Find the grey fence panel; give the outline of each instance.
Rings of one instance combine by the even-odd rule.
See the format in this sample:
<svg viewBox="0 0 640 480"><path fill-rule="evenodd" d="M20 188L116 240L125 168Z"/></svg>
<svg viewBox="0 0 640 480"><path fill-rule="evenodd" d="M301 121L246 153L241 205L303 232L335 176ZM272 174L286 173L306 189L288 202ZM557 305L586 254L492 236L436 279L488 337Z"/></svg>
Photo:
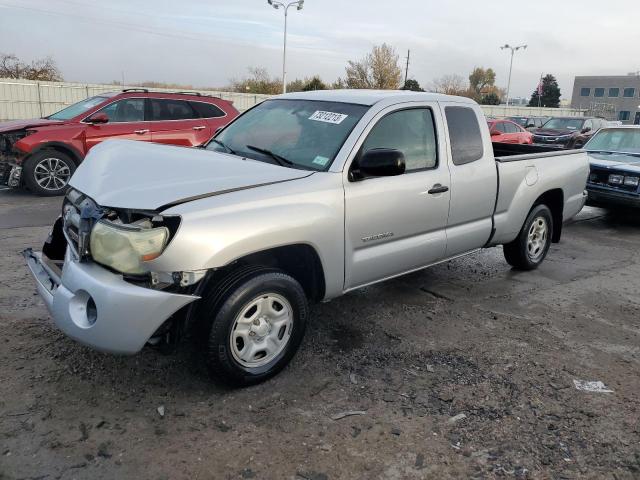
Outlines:
<svg viewBox="0 0 640 480"><path fill-rule="evenodd" d="M47 116L67 106L86 98L106 92L121 91L120 85L88 84L64 82L37 82L28 80L12 79L0 79L0 120L26 119ZM207 90L192 90L205 95L210 95L231 101L238 110L243 111L266 99L270 95L265 95ZM152 88L151 91L172 92L176 89Z"/></svg>
<svg viewBox="0 0 640 480"><path fill-rule="evenodd" d="M88 97L98 95L102 93L121 90L120 85L90 84L63 82L37 82L28 80L0 79L0 120L35 118L49 115L69 105ZM529 115L534 116L584 116L584 110L565 108L546 108L511 106L481 106L486 115L495 116ZM209 90L193 90L202 94L216 96L226 100L232 101L238 110L243 111L270 97L269 95ZM171 92L176 89L153 88L152 91Z"/></svg>

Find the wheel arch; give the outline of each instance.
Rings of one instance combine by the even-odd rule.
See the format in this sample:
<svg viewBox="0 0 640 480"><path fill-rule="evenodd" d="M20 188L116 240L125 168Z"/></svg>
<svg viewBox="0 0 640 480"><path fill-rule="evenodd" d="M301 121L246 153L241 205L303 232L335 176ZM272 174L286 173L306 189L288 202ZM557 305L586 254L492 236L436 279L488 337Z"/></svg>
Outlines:
<svg viewBox="0 0 640 480"><path fill-rule="evenodd" d="M45 150L52 150L60 152L65 154L71 157L77 167L81 163L84 157L76 148L70 145L63 142L47 142L39 145L31 151L29 156L39 153Z"/></svg>
<svg viewBox="0 0 640 480"><path fill-rule="evenodd" d="M553 225L553 229L552 242L557 244L560 240L562 231L563 221L564 194L561 188L556 188L547 191L540 195L535 201L532 207L532 209L539 205L546 205L550 210L552 215Z"/></svg>
<svg viewBox="0 0 640 480"><path fill-rule="evenodd" d="M313 301L318 301L324 298L326 290L326 286L324 270L319 254L313 246L305 243L297 243L270 248L245 255L234 260L220 270L225 271L230 271L249 266L259 266L279 269L290 275L300 283L309 299ZM214 274L214 278L220 276Z"/></svg>

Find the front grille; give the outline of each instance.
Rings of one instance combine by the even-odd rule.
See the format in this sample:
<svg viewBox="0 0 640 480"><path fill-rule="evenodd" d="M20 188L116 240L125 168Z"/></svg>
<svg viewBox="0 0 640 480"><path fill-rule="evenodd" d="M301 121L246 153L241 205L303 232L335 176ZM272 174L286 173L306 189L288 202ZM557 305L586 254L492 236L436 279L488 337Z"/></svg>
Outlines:
<svg viewBox="0 0 640 480"><path fill-rule="evenodd" d="M613 184L609 183L609 176L612 174L618 174L624 176L624 173L619 172L615 172L604 169L598 169L592 168L590 173L589 180L589 184L611 188L621 191L626 192L636 192L639 187L621 184Z"/></svg>

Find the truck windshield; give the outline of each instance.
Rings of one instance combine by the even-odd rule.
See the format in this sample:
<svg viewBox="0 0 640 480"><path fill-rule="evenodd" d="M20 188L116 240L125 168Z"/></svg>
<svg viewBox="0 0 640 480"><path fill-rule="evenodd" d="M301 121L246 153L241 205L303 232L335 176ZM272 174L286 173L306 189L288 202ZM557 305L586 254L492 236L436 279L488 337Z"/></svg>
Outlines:
<svg viewBox="0 0 640 480"><path fill-rule="evenodd" d="M88 111L108 99L108 97L98 96L91 97L69 106L58 112L53 114L46 118L54 120L69 120Z"/></svg>
<svg viewBox="0 0 640 480"><path fill-rule="evenodd" d="M325 170L329 168L347 137L369 107L361 105L337 102L302 100L275 99L265 101L239 117L215 137L206 147L210 150L231 153L241 156L294 168L313 170Z"/></svg>
<svg viewBox="0 0 640 480"><path fill-rule="evenodd" d="M604 152L640 154L640 128L611 128L601 130L586 144L584 148L589 151ZM638 162L636 157L635 160L629 159L630 162L634 161Z"/></svg>
<svg viewBox="0 0 640 480"><path fill-rule="evenodd" d="M580 119L556 118L552 118L545 123L541 128L548 129L560 129L577 130L581 130L584 120Z"/></svg>

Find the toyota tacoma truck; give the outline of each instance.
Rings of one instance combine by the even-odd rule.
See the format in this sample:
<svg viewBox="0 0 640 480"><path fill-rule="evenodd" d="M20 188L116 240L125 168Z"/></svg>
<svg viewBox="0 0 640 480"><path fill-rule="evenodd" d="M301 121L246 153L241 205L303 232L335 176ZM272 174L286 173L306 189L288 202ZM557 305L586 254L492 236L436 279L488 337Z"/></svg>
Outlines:
<svg viewBox="0 0 640 480"><path fill-rule="evenodd" d="M114 139L95 146L73 176L58 219L41 253L27 249L24 254L40 293L58 327L75 340L104 352L135 354L146 344L169 347L185 336L196 343L214 378L239 386L260 382L277 373L291 360L301 342L309 317L309 302L326 301L349 291L494 246L503 245L506 261L516 269L531 270L542 264L552 242L559 242L563 224L583 208L589 167L585 151L571 151L495 157L484 115L476 103L466 98L416 92L335 90L284 94L253 107L220 131L204 148L190 149Z"/></svg>

